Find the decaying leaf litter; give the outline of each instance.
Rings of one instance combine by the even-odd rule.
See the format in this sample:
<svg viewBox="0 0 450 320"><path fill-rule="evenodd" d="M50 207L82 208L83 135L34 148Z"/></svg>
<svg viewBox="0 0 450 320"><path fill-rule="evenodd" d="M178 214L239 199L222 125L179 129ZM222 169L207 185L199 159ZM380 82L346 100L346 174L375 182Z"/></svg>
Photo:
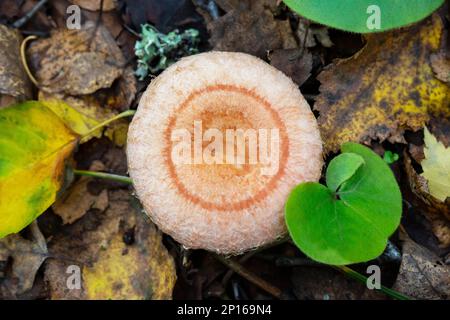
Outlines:
<svg viewBox="0 0 450 320"><path fill-rule="evenodd" d="M6 0L0 14L0 83L0 107L34 99L44 112L54 112L56 128L45 114L37 114L35 119L41 126L27 125L48 135L57 133L58 124L69 128L68 141L79 141L66 147L54 156L70 162L73 167L127 175L127 167L124 147L128 121L123 119L104 129L95 130L83 142L78 139L104 121L128 109L135 109L142 93L155 74L140 82L133 72L137 67L133 49L139 38L141 24L149 23L165 34L177 28L183 31L193 28L199 31L198 51L218 50L246 52L264 59L293 78L315 111L323 138L327 163L343 142L350 141L364 143L382 156L388 151L399 157L390 165L402 190L403 204L402 232L390 238L392 246L375 262L382 267L384 284L412 297L421 299L448 299L450 292L449 277L450 215L448 195L449 168L450 92L448 78L448 4L424 21L399 30L365 36L342 32L309 22L297 15L275 0L246 1L216 0L212 6L208 1L59 1L51 0L16 30L11 26L31 10L37 1ZM223 264L209 252L186 250L147 221L130 187L123 183L75 176L69 172L65 177L57 176L45 186L52 193L45 196L49 205L59 198L34 224L20 233L0 240L0 298L60 299L103 299L232 298L237 299L283 297L302 299L386 299L384 295L369 291L362 285L331 269L308 260L289 242L232 259L240 266L237 270ZM24 181L39 182L39 174L31 177L29 168L18 162L16 167L0 171L0 176L13 187L18 187L17 171ZM65 8L72 4L81 6L83 25L82 30L67 30ZM65 290L68 265L80 265L84 276L79 290ZM21 57L20 49L23 39L32 33L38 38L28 41L25 55ZM24 198L32 197L33 183L23 190ZM352 266L364 275L368 263ZM3 134L15 127L5 122ZM27 64L34 79L28 76L22 61ZM246 272L256 276L256 281L249 281ZM1 193L0 200L7 201L7 194ZM38 164L43 160L35 156L34 161Z"/></svg>

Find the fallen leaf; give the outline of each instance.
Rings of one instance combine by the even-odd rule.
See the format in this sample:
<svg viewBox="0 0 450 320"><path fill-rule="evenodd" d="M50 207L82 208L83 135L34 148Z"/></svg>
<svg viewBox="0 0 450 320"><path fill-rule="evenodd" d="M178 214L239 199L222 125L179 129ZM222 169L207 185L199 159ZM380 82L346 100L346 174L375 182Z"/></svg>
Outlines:
<svg viewBox="0 0 450 320"><path fill-rule="evenodd" d="M405 151L404 158L404 165L409 184L413 192L425 205L423 212L424 215L430 223L432 232L439 241L439 247L446 248L450 246L450 201L442 202L430 195L429 191L428 184L425 178L417 173L412 164L409 156Z"/></svg>
<svg viewBox="0 0 450 320"><path fill-rule="evenodd" d="M97 195L90 193L88 189L88 185L92 180L92 178L82 177L72 185L62 194L52 206L53 212L62 218L64 224L71 224L81 218L91 209L96 209L102 212L107 208L109 200L108 199L108 194L107 190L103 190ZM89 170L96 171L100 171L104 170L104 166L100 161L95 161Z"/></svg>
<svg viewBox="0 0 450 320"><path fill-rule="evenodd" d="M132 198L127 190L109 191L109 207L104 213L90 212L72 225L64 227L61 234L55 236L49 246L50 253L59 258L50 260L46 265L45 278L49 286L51 299L170 299L176 278L174 263L161 241L162 235L153 224L146 220L144 214L131 205ZM66 284L68 275L66 271L69 265L78 265L82 272L82 290L70 290ZM66 256L70 251L70 257Z"/></svg>
<svg viewBox="0 0 450 320"><path fill-rule="evenodd" d="M439 51L438 53L431 55L431 64L437 78L442 81L448 83L446 84L450 84L450 57L443 51Z"/></svg>
<svg viewBox="0 0 450 320"><path fill-rule="evenodd" d="M37 102L26 102L0 110L0 178L0 237L1 238L13 233L17 233L33 221L49 207L55 200L57 195L63 184L65 163L71 155L78 141L78 136L67 128L61 120L51 111L43 105Z"/></svg>
<svg viewBox="0 0 450 320"><path fill-rule="evenodd" d="M102 0L70 0L73 4L77 5L84 9L92 11L98 11L101 9L104 11L110 11L115 9L116 7L116 0L103 0L103 7L102 5L101 7L101 2Z"/></svg>
<svg viewBox="0 0 450 320"><path fill-rule="evenodd" d="M312 63L313 61L311 53L307 51L302 52L301 49L281 49L275 50L271 53L270 52L269 58L271 65L280 70L290 77L299 87L310 77L312 68Z"/></svg>
<svg viewBox="0 0 450 320"><path fill-rule="evenodd" d="M29 63L40 85L40 96L44 96L46 100L56 99L64 101L73 107L83 106L89 108L94 107L117 110L124 110L129 107L136 93L136 82L132 68L126 66L126 62L120 49L111 35L103 26L96 27L94 23L86 23L82 30L57 29L50 38L37 40L31 44L27 52Z"/></svg>
<svg viewBox="0 0 450 320"><path fill-rule="evenodd" d="M450 267L443 262L440 258L430 251L412 241L408 236L403 234L402 260L398 276L393 289L415 298L428 300L437 299L448 299L450 296Z"/></svg>
<svg viewBox="0 0 450 320"><path fill-rule="evenodd" d="M24 293L32 288L36 274L44 261L48 258L48 253L45 241L36 224L32 229L33 238L32 240L28 240L18 235L12 235L0 240L0 261L5 262L11 258L12 260L11 274L7 274L5 278L0 284L0 291L6 291L6 296L10 296L10 298L14 298Z"/></svg>
<svg viewBox="0 0 450 320"><path fill-rule="evenodd" d="M347 1L343 2L332 0L283 0L287 6L294 11L311 20L334 28L351 32L362 33L379 32L401 27L414 23L423 19L428 16L443 4L445 0L430 0L426 1L418 0L397 1L387 0L369 0Z"/></svg>
<svg viewBox="0 0 450 320"><path fill-rule="evenodd" d="M297 44L294 37L288 20L276 20L270 10L263 6L257 6L256 3L252 10L240 7L230 11L218 19L210 22L207 27L211 35L209 41L214 50L227 51L236 51L248 53L260 57L265 57L268 50L283 49L289 49L296 48Z"/></svg>
<svg viewBox="0 0 450 320"><path fill-rule="evenodd" d="M388 140L392 142L404 142L403 132L407 129L415 131L421 129L429 119L431 114L450 117L450 110L447 105L450 98L450 87L436 79L428 62L430 54L439 48L443 26L439 16L434 16L421 23L402 30L368 35L366 46L352 58L339 61L321 73L318 78L321 82L320 94L314 106L320 113L318 120L326 152L337 151L342 143L350 141L369 143L371 139Z"/></svg>
<svg viewBox="0 0 450 320"><path fill-rule="evenodd" d="M0 108L12 104L30 99L32 95L30 82L20 59L20 47L22 40L19 30L11 29L3 25L0 25Z"/></svg>
<svg viewBox="0 0 450 320"><path fill-rule="evenodd" d="M425 146L424 150L425 158L421 163L423 171L422 176L427 179L430 192L430 194L439 200L445 202L446 198L450 196L450 148L447 148L430 133L426 127L424 133Z"/></svg>
<svg viewBox="0 0 450 320"><path fill-rule="evenodd" d="M73 131L79 135L84 137L81 142L85 143L91 138L95 137L100 138L103 134L119 146L123 146L128 127L128 123L125 119L120 119L108 125L108 126L105 130L102 128L92 132L92 130L103 122L115 116L117 113L110 110L98 107L75 103L75 106L70 106L63 101L54 99L50 94L49 99L51 100L46 100L46 95L41 93L39 97L41 103L51 110Z"/></svg>

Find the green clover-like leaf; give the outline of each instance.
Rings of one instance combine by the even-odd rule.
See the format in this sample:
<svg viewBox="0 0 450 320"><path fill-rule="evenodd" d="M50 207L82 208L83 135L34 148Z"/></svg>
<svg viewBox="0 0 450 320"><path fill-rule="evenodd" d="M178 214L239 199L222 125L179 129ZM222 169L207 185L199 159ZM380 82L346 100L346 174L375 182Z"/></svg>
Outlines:
<svg viewBox="0 0 450 320"><path fill-rule="evenodd" d="M315 260L323 263L335 265L342 265L368 261L375 258L381 254L386 246L388 238L396 229L400 222L402 207L401 194L393 173L385 162L369 148L353 143L345 143L341 149L343 154L332 161L327 171L328 188L318 183L302 183L293 190L288 199L286 206L286 221L289 232L294 242L306 255ZM358 157L363 158L363 164Z"/></svg>

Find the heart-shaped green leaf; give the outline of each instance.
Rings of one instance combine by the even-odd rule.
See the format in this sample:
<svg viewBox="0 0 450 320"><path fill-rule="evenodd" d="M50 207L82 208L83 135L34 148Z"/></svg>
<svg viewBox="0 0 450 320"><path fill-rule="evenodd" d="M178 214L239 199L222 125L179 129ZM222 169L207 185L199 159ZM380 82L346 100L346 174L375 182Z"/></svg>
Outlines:
<svg viewBox="0 0 450 320"><path fill-rule="evenodd" d="M283 0L289 7L301 15L313 21L335 28L347 31L362 33L378 32L401 27L421 20L429 15L443 4L445 0L341 0Z"/></svg>
<svg viewBox="0 0 450 320"><path fill-rule="evenodd" d="M364 159L360 156L354 153L343 153L337 157L332 160L328 166L326 174L326 178L327 184L331 191L336 192L341 185L352 177L356 172L364 163Z"/></svg>
<svg viewBox="0 0 450 320"><path fill-rule="evenodd" d="M29 224L49 207L54 201L58 192L61 188L63 182L64 164L74 149L78 141L78 136L66 127L64 123L49 109L39 102L26 102L0 110L0 238L12 233L18 232Z"/></svg>
<svg viewBox="0 0 450 320"><path fill-rule="evenodd" d="M401 193L394 176L387 164L376 154L368 148L354 143L345 143L341 148L343 155L352 154L352 156L340 157L327 171L327 177L333 177L332 187L328 182L328 188L318 183L303 183L296 187L289 196L286 206L286 221L289 232L296 245L309 257L320 262L335 265L342 265L368 261L375 258L381 254L386 246L388 238L396 229L400 222L402 207ZM344 159L350 160L353 164L343 163ZM361 164L357 156L361 157L365 161ZM332 192L336 187L340 187L337 192ZM344 173L337 173L340 169Z"/></svg>

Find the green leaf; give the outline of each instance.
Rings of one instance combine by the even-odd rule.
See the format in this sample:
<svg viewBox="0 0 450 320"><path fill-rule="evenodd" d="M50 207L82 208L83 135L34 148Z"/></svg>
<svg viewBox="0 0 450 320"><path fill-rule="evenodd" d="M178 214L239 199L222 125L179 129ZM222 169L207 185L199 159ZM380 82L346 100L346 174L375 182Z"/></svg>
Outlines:
<svg viewBox="0 0 450 320"><path fill-rule="evenodd" d="M341 0L284 0L287 6L299 14L311 20L334 28L352 32L363 33L378 32L401 27L421 20L429 15L443 4L445 0Z"/></svg>
<svg viewBox="0 0 450 320"><path fill-rule="evenodd" d="M78 141L78 136L66 127L64 123L49 109L39 102L30 101L0 110L0 238L13 233L17 233L29 224L48 208L54 201L63 183L65 162L71 155Z"/></svg>
<svg viewBox="0 0 450 320"><path fill-rule="evenodd" d="M342 265L368 261L375 258L381 254L386 246L388 238L396 229L400 222L402 207L401 193L394 176L387 164L376 154L368 148L354 143L345 143L340 150L345 154L351 153L361 156L364 160L364 164L360 166L350 178L343 183L336 194L326 187L318 183L309 182L301 184L294 189L288 199L285 210L287 227L294 242L306 255L315 260L323 263L335 265ZM330 170L338 170L337 167Z"/></svg>
<svg viewBox="0 0 450 320"><path fill-rule="evenodd" d="M328 167L326 174L326 178L327 184L329 188L332 192L336 192L341 185L352 177L358 169L360 167L364 164L364 159L360 156L356 154L350 153L345 153L338 156L331 161Z"/></svg>
<svg viewBox="0 0 450 320"><path fill-rule="evenodd" d="M450 148L446 148L443 143L438 141L435 136L430 133L425 126L424 137L425 146L424 150L425 158L421 163L424 172L421 174L427 181L429 190L431 195L442 202L446 201L446 197L450 197Z"/></svg>
<svg viewBox="0 0 450 320"><path fill-rule="evenodd" d="M383 158L384 161L388 164L392 164L396 162L399 158L399 155L390 151L385 151Z"/></svg>

